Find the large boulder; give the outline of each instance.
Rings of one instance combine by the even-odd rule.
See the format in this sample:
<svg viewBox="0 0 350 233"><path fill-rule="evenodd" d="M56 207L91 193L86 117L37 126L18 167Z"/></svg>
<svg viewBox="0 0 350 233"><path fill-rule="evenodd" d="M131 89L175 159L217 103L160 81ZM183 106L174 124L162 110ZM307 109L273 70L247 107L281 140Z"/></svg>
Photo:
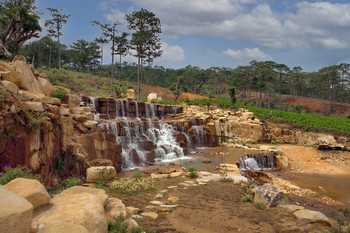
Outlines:
<svg viewBox="0 0 350 233"><path fill-rule="evenodd" d="M14 94L17 94L19 89L17 85L9 81L0 81L1 85L3 85L5 88L7 90Z"/></svg>
<svg viewBox="0 0 350 233"><path fill-rule="evenodd" d="M1 208L0 213L0 228L2 233L28 233L30 232L33 213L33 205L25 199L20 197L7 189L6 187L0 186L0 204Z"/></svg>
<svg viewBox="0 0 350 233"><path fill-rule="evenodd" d="M293 213L293 216L300 220L305 221L311 223L322 223L331 226L331 224L328 218L323 214L321 212L302 209L303 210L298 210Z"/></svg>
<svg viewBox="0 0 350 233"><path fill-rule="evenodd" d="M44 205L50 202L50 197L47 191L43 185L38 181L33 179L20 178L16 178L5 185L6 188L21 197L24 198L32 204L34 209L42 205Z"/></svg>
<svg viewBox="0 0 350 233"><path fill-rule="evenodd" d="M40 233L88 233L88 230L84 227L80 225L73 224L71 223L70 223L59 222L48 225L47 225L37 232Z"/></svg>
<svg viewBox="0 0 350 233"><path fill-rule="evenodd" d="M82 99L79 95L71 94L67 94L67 100L69 108L72 108L79 107L81 103Z"/></svg>
<svg viewBox="0 0 350 233"><path fill-rule="evenodd" d="M105 190L101 189L92 188L80 186L75 186L65 190L58 195L59 196L69 195L74 194L89 193L94 195L100 198L103 203L104 206L106 206L109 200Z"/></svg>
<svg viewBox="0 0 350 233"><path fill-rule="evenodd" d="M29 108L31 111L38 112L44 112L44 110L43 106L41 102L36 102L28 101L24 103L29 107Z"/></svg>
<svg viewBox="0 0 350 233"><path fill-rule="evenodd" d="M39 77L38 79L39 83L41 86L44 93L47 97L53 97L54 91L55 91L55 87L46 79L45 78L41 78Z"/></svg>
<svg viewBox="0 0 350 233"><path fill-rule="evenodd" d="M148 102L150 102L154 100L157 100L157 93L150 93L147 98Z"/></svg>
<svg viewBox="0 0 350 233"><path fill-rule="evenodd" d="M114 179L116 176L116 171L114 167L112 166L101 166L99 167L91 167L87 169L86 174L87 176L86 181L89 183L93 183L97 181L108 180Z"/></svg>
<svg viewBox="0 0 350 233"><path fill-rule="evenodd" d="M91 233L108 233L108 228L106 218L105 219L104 203L103 199L99 196L91 193L86 192L76 193L72 192L72 194L67 192L62 195L62 193L58 195L51 200L50 205L46 207L47 209L39 210L45 206L39 208L38 215L34 217L32 224L31 231L35 232L39 230L45 226L54 223L70 223L83 226Z"/></svg>
<svg viewBox="0 0 350 233"><path fill-rule="evenodd" d="M133 99L134 101L135 97L135 91L132 89L128 89L127 92L127 98L129 99Z"/></svg>
<svg viewBox="0 0 350 233"><path fill-rule="evenodd" d="M275 207L279 204L282 204L283 202L283 192L278 188L270 184L263 184L265 185L261 186L256 190L255 195L254 202L263 204L268 207Z"/></svg>
<svg viewBox="0 0 350 233"><path fill-rule="evenodd" d="M121 215L125 217L126 215L126 208L122 201L120 199L116 198L109 198L109 201L105 208L106 214L108 216L115 219L116 218L117 218Z"/></svg>

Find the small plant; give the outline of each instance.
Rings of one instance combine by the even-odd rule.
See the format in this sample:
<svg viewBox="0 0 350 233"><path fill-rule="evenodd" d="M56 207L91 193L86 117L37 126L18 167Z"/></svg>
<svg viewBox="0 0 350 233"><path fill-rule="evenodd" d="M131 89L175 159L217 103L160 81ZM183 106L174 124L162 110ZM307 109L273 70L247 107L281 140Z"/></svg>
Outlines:
<svg viewBox="0 0 350 233"><path fill-rule="evenodd" d="M253 196L251 194L247 193L242 197L242 201L245 202L252 202L253 200Z"/></svg>
<svg viewBox="0 0 350 233"><path fill-rule="evenodd" d="M14 168L13 168L11 163L8 164L7 163L3 169L3 172L0 173L0 184L3 185L7 184L7 183L16 178L20 178L37 179L35 180L41 181L41 179L40 175L36 175L32 174L32 172L31 168L28 168L20 165Z"/></svg>
<svg viewBox="0 0 350 233"><path fill-rule="evenodd" d="M69 188L77 185L82 183L82 180L77 178L69 178L63 181L61 181L61 184L65 186L65 188Z"/></svg>
<svg viewBox="0 0 350 233"><path fill-rule="evenodd" d="M140 233L142 232L140 228L133 228L128 230L128 225L125 221L125 219L123 215L121 215L113 221L108 221L108 232L111 233Z"/></svg>
<svg viewBox="0 0 350 233"><path fill-rule="evenodd" d="M58 173L60 173L65 169L66 165L65 161L59 156L58 155L55 161L55 168Z"/></svg>
<svg viewBox="0 0 350 233"><path fill-rule="evenodd" d="M192 167L188 167L189 176L192 178L194 178L198 177L198 169L194 167L190 166Z"/></svg>
<svg viewBox="0 0 350 233"><path fill-rule="evenodd" d="M118 180L111 183L110 188L120 193L129 195L137 193L143 191L147 191L151 189L153 189L153 185L150 183L142 179L136 179L124 178L119 180Z"/></svg>
<svg viewBox="0 0 350 233"><path fill-rule="evenodd" d="M104 189L104 184L106 184L102 181L97 181L94 185L95 188L98 189Z"/></svg>
<svg viewBox="0 0 350 233"><path fill-rule="evenodd" d="M225 177L221 179L223 182L233 183L235 181L230 177Z"/></svg>
<svg viewBox="0 0 350 233"><path fill-rule="evenodd" d="M54 97L60 99L62 103L65 99L67 94L67 92L63 90L56 90L54 93Z"/></svg>
<svg viewBox="0 0 350 233"><path fill-rule="evenodd" d="M9 98L10 97L10 93L3 88L1 86L0 91L0 102L2 102Z"/></svg>
<svg viewBox="0 0 350 233"><path fill-rule="evenodd" d="M350 217L350 213L349 208L344 208L346 209L338 209L339 212L342 212L345 217Z"/></svg>
<svg viewBox="0 0 350 233"><path fill-rule="evenodd" d="M289 202L293 200L292 199L290 195L286 193L283 193L283 198L285 202Z"/></svg>
<svg viewBox="0 0 350 233"><path fill-rule="evenodd" d="M143 177L143 172L139 170L134 170L136 171L133 171L131 175L132 175L133 178L137 179L141 179L142 175Z"/></svg>
<svg viewBox="0 0 350 233"><path fill-rule="evenodd" d="M246 146L246 142L242 142L242 145L245 146Z"/></svg>

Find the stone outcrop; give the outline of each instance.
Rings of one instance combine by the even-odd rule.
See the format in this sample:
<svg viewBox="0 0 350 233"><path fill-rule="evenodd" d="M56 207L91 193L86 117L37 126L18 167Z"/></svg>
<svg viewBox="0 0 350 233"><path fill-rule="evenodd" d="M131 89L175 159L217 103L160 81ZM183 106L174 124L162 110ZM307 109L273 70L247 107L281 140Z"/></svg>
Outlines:
<svg viewBox="0 0 350 233"><path fill-rule="evenodd" d="M91 188L76 187L68 189L51 199L50 205L44 206L39 208L35 216L34 216L31 228L31 232L35 232L44 227L53 223L70 223L83 226L88 232L95 233L107 233L108 231L107 222L105 216L105 212L104 208L107 203L108 197L104 194L97 194L96 196L97 191Z"/></svg>
<svg viewBox="0 0 350 233"><path fill-rule="evenodd" d="M87 176L86 181L90 183L93 183L99 181L106 180L110 180L115 178L116 176L116 171L114 167L112 166L102 166L98 167L92 167L88 168L86 172Z"/></svg>
<svg viewBox="0 0 350 233"><path fill-rule="evenodd" d="M302 210L298 210L293 213L293 216L300 220L305 221L311 223L322 223L331 226L331 224L328 218L323 214L321 212L309 210L303 209Z"/></svg>
<svg viewBox="0 0 350 233"><path fill-rule="evenodd" d="M53 223L45 226L38 231L38 233L89 233L89 231L84 227L83 226L70 223L64 223L60 222L58 223Z"/></svg>
<svg viewBox="0 0 350 233"><path fill-rule="evenodd" d="M0 224L2 233L29 233L30 231L33 213L33 205L25 199L13 193L4 187L0 185L0 204L1 208L0 213Z"/></svg>
<svg viewBox="0 0 350 233"><path fill-rule="evenodd" d="M109 217L113 219L115 219L119 217L121 215L125 217L127 213L125 205L124 205L120 199L116 198L109 198L109 200L105 208L106 214Z"/></svg>
<svg viewBox="0 0 350 233"><path fill-rule="evenodd" d="M38 181L33 179L17 178L16 178L4 186L5 187L12 192L23 198L24 198L32 204L34 209L38 207L46 204L50 202L50 197L47 191L43 185Z"/></svg>
<svg viewBox="0 0 350 233"><path fill-rule="evenodd" d="M255 193L254 202L256 203L260 203L268 207L275 207L279 204L283 203L283 195L282 191L278 188L270 184L265 184L259 187L258 187Z"/></svg>

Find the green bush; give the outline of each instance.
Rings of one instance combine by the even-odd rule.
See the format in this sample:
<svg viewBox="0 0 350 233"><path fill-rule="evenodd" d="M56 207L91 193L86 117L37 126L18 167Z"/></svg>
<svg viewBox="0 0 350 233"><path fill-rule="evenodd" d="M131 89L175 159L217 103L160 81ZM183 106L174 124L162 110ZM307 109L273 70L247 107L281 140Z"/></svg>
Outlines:
<svg viewBox="0 0 350 233"><path fill-rule="evenodd" d="M28 168L20 165L14 168L13 168L11 163L8 164L4 166L3 172L0 173L0 184L3 185L7 184L7 183L16 178L22 178L35 179L39 181L41 181L41 179L40 175L34 175L32 172L31 168Z"/></svg>
<svg viewBox="0 0 350 233"><path fill-rule="evenodd" d="M110 188L115 191L123 194L127 194L129 195L137 193L143 191L145 191L153 189L153 185L150 183L142 179L122 178L124 179L122 179L112 182Z"/></svg>
<svg viewBox="0 0 350 233"><path fill-rule="evenodd" d="M62 103L65 99L67 94L67 92L63 90L56 90L54 93L54 97L60 99Z"/></svg>
<svg viewBox="0 0 350 233"><path fill-rule="evenodd" d="M133 178L137 179L141 179L142 175L143 177L143 172L139 170L134 170L136 171L133 171L131 175L132 175Z"/></svg>
<svg viewBox="0 0 350 233"><path fill-rule="evenodd" d="M68 178L68 179L61 181L61 185L62 184L66 187L64 188L69 188L77 185L82 183L82 180L77 178Z"/></svg>
<svg viewBox="0 0 350 233"><path fill-rule="evenodd" d="M192 167L188 167L188 171L191 178L195 178L198 177L198 169L194 167L190 166Z"/></svg>
<svg viewBox="0 0 350 233"><path fill-rule="evenodd" d="M55 170L59 173L60 173L65 169L66 165L65 161L59 156L58 155L55 161Z"/></svg>
<svg viewBox="0 0 350 233"><path fill-rule="evenodd" d="M245 202L252 202L253 200L253 196L251 194L247 193L242 197L242 201Z"/></svg>
<svg viewBox="0 0 350 233"><path fill-rule="evenodd" d="M347 119L350 119L350 115L347 115Z"/></svg>
<svg viewBox="0 0 350 233"><path fill-rule="evenodd" d="M125 221L125 219L123 215L121 215L113 221L108 221L108 232L111 233L140 233L142 232L140 228L133 228L128 230L128 225Z"/></svg>

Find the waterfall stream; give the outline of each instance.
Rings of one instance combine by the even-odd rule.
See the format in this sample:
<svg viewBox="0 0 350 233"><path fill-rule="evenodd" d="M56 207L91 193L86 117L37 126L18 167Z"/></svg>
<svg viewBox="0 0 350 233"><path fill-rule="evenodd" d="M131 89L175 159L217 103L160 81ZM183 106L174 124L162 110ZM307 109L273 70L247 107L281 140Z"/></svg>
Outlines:
<svg viewBox="0 0 350 233"><path fill-rule="evenodd" d="M273 154L250 154L239 158L238 161L240 165L240 170L270 170L276 167L275 161L277 157Z"/></svg>

